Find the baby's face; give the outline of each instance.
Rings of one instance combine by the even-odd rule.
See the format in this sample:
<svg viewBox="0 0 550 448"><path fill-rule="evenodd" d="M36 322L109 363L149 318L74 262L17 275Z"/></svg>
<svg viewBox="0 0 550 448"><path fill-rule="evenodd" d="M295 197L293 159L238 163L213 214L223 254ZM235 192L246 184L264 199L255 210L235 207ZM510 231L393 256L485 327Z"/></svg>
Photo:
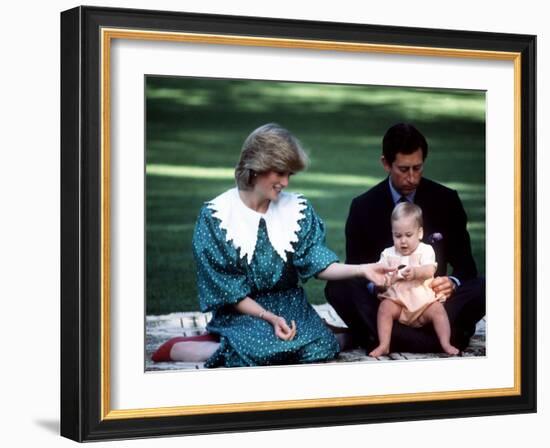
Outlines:
<svg viewBox="0 0 550 448"><path fill-rule="evenodd" d="M423 231L422 227L419 227L414 217L412 215L407 217L402 217L396 221L392 221L392 233L394 245L395 248L398 253L404 256L410 255L416 250L423 236Z"/></svg>

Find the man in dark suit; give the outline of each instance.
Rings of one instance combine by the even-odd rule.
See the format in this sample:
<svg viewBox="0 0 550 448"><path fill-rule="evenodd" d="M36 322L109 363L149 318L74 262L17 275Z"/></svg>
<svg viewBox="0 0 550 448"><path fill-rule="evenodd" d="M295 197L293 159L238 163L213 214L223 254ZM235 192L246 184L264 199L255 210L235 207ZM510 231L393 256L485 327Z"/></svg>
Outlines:
<svg viewBox="0 0 550 448"><path fill-rule="evenodd" d="M423 135L413 125L401 123L391 127L384 136L381 162L388 175L386 179L363 194L353 199L346 225L346 263L356 264L377 262L383 249L393 245L390 217L392 211L397 202L408 201L417 204L423 210L424 232L424 242L433 245L438 265L432 287L436 294L443 294L447 299L444 305L448 314L452 332L451 343L460 349L465 348L474 332L476 323L485 315L485 279L477 277L477 269L471 251L470 238L466 228L467 218L462 204L456 191L423 177L424 164L428 151L428 145ZM354 342L364 347L368 352L378 345L377 326L377 311L380 302L372 285L363 280L354 279L327 283L325 290L326 298L350 329ZM424 352L441 352L438 339L431 325L420 328L411 328L395 322L392 330L391 351ZM452 275L447 275L447 264L452 265Z"/></svg>

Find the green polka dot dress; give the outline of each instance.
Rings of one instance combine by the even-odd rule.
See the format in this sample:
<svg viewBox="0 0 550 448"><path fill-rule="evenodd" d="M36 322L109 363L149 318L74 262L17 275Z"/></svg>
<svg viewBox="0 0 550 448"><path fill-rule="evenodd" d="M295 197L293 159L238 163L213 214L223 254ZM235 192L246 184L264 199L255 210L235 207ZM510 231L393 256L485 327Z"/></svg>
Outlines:
<svg viewBox="0 0 550 448"><path fill-rule="evenodd" d="M193 236L193 250L196 263L200 307L202 312L212 312L213 316L207 327L209 332L220 336L220 347L205 363L206 367L225 367L271 365L322 362L334 358L340 350L337 341L308 302L299 281L305 281L338 260L336 255L325 246L324 225L311 206L303 197L289 193L281 193L283 199L271 204L267 213L262 215L246 207L238 198L237 189L228 191L222 200L225 213L217 213L215 200L204 205L200 212ZM247 296L255 300L265 309L285 318L287 322L296 321L297 333L293 341L285 341L277 337L271 324L257 317L240 313L232 306ZM255 235L249 232L255 228Z"/></svg>

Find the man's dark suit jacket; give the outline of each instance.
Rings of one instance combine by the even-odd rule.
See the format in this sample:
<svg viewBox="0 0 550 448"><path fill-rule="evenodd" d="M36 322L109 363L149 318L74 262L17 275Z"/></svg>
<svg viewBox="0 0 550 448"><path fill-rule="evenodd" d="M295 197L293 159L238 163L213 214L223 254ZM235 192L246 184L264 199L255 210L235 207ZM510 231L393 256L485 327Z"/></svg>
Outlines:
<svg viewBox="0 0 550 448"><path fill-rule="evenodd" d="M422 208L424 224L424 242L431 244L434 248L438 265L435 276L452 275L462 282L477 277L477 270L471 251L470 238L466 228L467 219L465 211L456 191L423 177L415 193L414 202ZM352 264L375 262L379 260L382 250L393 245L390 217L394 206L388 178L352 201L346 225L346 262ZM434 234L440 234L442 239L436 242L432 241ZM447 273L447 263L453 267L452 272Z"/></svg>

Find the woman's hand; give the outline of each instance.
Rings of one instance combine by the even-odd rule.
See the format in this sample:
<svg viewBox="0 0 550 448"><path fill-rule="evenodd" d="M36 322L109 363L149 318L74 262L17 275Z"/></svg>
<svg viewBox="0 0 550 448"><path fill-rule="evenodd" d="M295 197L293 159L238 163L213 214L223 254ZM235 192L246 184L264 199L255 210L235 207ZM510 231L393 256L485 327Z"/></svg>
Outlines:
<svg viewBox="0 0 550 448"><path fill-rule="evenodd" d="M391 268L383 264L379 263L373 263L369 264L365 264L359 265L360 270L362 276L374 283L375 286L382 289L386 289L389 285L388 277L386 274L393 272L395 272L396 268Z"/></svg>
<svg viewBox="0 0 550 448"><path fill-rule="evenodd" d="M280 316L273 315L274 317L270 322L274 329L275 335L279 338L286 341L291 341L295 337L296 333L296 325L294 319L291 323L291 326L289 327L284 318Z"/></svg>

